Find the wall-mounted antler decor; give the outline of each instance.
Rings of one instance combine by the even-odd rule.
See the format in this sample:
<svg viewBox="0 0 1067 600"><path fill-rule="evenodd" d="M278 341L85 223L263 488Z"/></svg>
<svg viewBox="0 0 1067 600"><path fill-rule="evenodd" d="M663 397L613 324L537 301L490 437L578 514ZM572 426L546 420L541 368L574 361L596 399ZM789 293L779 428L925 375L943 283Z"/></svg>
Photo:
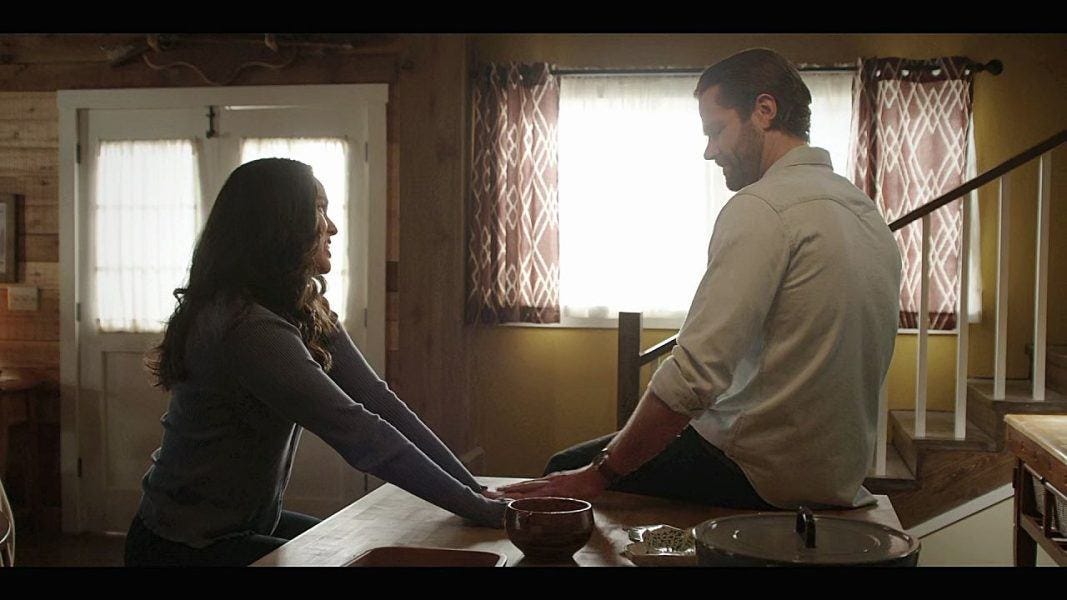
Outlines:
<svg viewBox="0 0 1067 600"><path fill-rule="evenodd" d="M149 50L141 54L141 58L148 67L159 71L176 68L189 68L210 85L229 85L246 69L257 67L279 70L291 65L298 53L297 48L280 49L274 35L265 33L260 44L234 44L231 40L225 52L219 52L217 45L209 41L183 40L174 36L148 34L146 44Z"/></svg>
<svg viewBox="0 0 1067 600"><path fill-rule="evenodd" d="M371 34L147 34L143 42L104 48L114 69L139 60L153 70L190 69L208 84L217 86L230 85L247 69L258 68L280 70L292 65L298 57L322 55L327 52L346 54L385 51L395 42L395 36Z"/></svg>

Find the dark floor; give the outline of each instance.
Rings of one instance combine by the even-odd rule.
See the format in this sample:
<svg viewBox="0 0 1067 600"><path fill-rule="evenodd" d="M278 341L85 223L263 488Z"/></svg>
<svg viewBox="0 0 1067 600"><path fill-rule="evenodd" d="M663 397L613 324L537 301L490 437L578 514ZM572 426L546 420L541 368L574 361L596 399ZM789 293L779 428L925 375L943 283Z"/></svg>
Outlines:
<svg viewBox="0 0 1067 600"><path fill-rule="evenodd" d="M16 537L15 567L122 567L125 539L125 534L62 534L52 533L48 534L28 532Z"/></svg>

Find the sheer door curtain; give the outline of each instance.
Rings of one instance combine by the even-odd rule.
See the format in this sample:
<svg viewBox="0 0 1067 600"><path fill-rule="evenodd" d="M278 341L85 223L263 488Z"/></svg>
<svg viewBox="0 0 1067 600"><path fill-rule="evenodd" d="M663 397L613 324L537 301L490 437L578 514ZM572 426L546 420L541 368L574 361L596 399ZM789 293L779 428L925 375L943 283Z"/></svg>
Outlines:
<svg viewBox="0 0 1067 600"><path fill-rule="evenodd" d="M107 332L160 332L175 307L174 289L186 283L192 252L205 215L200 213L201 181L198 165L199 150L194 140L155 140L151 141L105 141L100 144L96 160L94 197L91 212L93 227L93 286L99 330ZM347 147L342 139L247 139L242 142L241 162L272 156L290 157L310 164L327 191L330 217L338 224L339 233L334 237L333 269L326 276L329 305L344 319L348 297L348 185L345 167Z"/></svg>
<svg viewBox="0 0 1067 600"><path fill-rule="evenodd" d="M93 225L93 261L92 284L99 330L109 332L160 332L175 307L173 291L187 280L189 263L198 230L200 189L196 146L193 140L162 140L158 141L108 141L100 143L96 160L94 197L90 212Z"/></svg>

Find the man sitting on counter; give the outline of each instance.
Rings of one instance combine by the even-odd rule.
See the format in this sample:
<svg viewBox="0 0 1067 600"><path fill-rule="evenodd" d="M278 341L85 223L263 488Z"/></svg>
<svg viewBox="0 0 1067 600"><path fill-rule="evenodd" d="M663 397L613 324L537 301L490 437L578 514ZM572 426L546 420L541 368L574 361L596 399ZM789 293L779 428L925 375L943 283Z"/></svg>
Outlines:
<svg viewBox="0 0 1067 600"><path fill-rule="evenodd" d="M873 201L846 179L833 172L828 151L809 146L811 94L793 65L774 51L751 48L705 69L695 91L707 145L703 156L722 167L728 189L736 193L720 213L708 249L708 264L670 357L659 366L631 418L620 432L581 444L552 456L544 477L500 488L508 497L563 496L591 499L608 489L736 508L857 507L875 502L862 485L873 455L879 393L892 357L897 327L901 262L896 242Z"/></svg>

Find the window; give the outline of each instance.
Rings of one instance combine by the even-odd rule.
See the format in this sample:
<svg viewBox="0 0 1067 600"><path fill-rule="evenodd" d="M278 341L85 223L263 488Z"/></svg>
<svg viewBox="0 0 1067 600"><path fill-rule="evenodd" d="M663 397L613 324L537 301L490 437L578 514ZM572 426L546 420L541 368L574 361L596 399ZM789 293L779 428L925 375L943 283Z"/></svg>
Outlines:
<svg viewBox="0 0 1067 600"><path fill-rule="evenodd" d="M347 164L347 145L343 139L287 138L246 138L241 141L241 164L262 158L285 157L301 161L311 166L315 176L323 185L328 199L328 215L334 223L339 224L338 231L332 238L332 247L342 249L348 249L349 227ZM340 320L344 322L347 312L349 270L346 252L337 252L331 259L331 271L325 275L326 284L326 296L332 310L337 313Z"/></svg>
<svg viewBox="0 0 1067 600"><path fill-rule="evenodd" d="M94 225L95 295L100 331L159 332L174 308L173 290L186 281L189 260L198 230L199 180L195 147L192 140L161 140L157 141L104 141L99 144L91 218Z"/></svg>
<svg viewBox="0 0 1067 600"><path fill-rule="evenodd" d="M559 167L560 297L564 324L614 325L619 311L642 311L649 326L679 327L707 264L707 246L719 211L734 193L727 190L720 168L702 157L706 143L693 94L698 77L694 75L614 76L563 76L561 80L558 137ZM829 150L835 171L844 175L848 149L851 108L852 72L802 73L813 94L811 144Z"/></svg>

